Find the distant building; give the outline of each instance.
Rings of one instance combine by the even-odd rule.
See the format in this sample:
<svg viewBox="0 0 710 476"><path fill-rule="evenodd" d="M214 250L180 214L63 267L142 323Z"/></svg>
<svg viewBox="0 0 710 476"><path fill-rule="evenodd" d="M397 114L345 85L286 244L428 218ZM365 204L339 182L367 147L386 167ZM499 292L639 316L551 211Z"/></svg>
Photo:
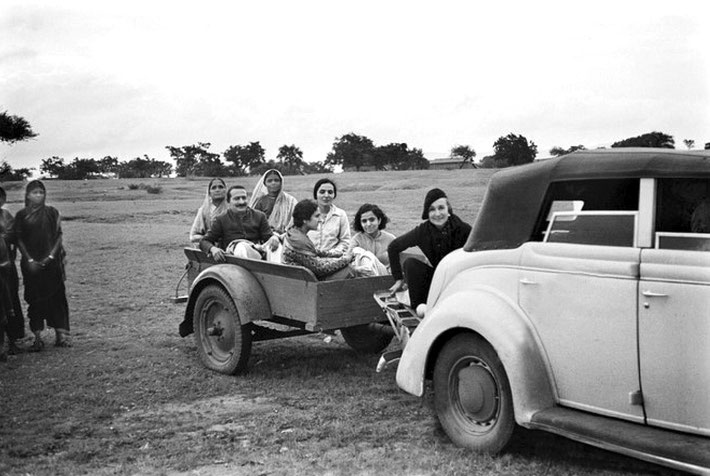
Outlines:
<svg viewBox="0 0 710 476"><path fill-rule="evenodd" d="M429 159L430 165L429 170L446 170L469 169L475 169L479 167L471 161L466 161L462 158L458 157L453 158L451 157L447 157L449 158Z"/></svg>

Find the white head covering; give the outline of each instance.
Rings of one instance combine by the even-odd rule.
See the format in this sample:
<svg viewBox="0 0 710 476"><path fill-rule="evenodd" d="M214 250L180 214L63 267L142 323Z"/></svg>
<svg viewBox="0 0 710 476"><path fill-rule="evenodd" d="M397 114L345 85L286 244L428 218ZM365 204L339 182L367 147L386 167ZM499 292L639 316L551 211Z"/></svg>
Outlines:
<svg viewBox="0 0 710 476"><path fill-rule="evenodd" d="M200 212L202 216L202 222L204 231L208 230L213 218L225 212L228 208L228 202L227 198L218 204L213 211L211 211L213 203L210 194L210 189L213 183L216 181L222 182L226 189L226 184L222 178L213 178L209 183L204 201L200 208Z"/></svg>
<svg viewBox="0 0 710 476"><path fill-rule="evenodd" d="M270 169L265 172L255 186L249 204L249 208L256 208L256 204L265 196L268 195L268 190L265 184L265 180L267 176L273 173L277 174L281 180L281 188L275 199L273 210L267 220L275 233L284 233L291 219L293 209L297 201L294 197L284 191L284 178L280 171L276 169Z"/></svg>

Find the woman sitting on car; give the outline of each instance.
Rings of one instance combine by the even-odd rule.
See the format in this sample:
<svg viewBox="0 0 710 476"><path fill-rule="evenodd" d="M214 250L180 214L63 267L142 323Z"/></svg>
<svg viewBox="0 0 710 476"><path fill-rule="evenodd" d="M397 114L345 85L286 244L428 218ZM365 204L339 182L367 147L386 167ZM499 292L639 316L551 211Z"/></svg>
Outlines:
<svg viewBox="0 0 710 476"><path fill-rule="evenodd" d="M471 230L471 226L454 214L446 194L438 188L433 188L426 194L422 215L424 222L405 234L394 239L388 247L388 252L392 274L396 281L389 291L393 294L408 287L411 307L415 308L419 305L425 303L433 277L435 268L444 257L453 250L463 247ZM400 252L417 245L429 261L430 265L416 258L409 258L400 264Z"/></svg>

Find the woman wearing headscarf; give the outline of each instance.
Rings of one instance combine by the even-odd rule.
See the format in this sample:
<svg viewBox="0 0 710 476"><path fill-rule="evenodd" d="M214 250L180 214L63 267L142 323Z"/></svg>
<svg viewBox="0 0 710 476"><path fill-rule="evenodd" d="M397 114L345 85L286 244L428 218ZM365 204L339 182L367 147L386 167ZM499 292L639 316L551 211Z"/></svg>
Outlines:
<svg viewBox="0 0 710 476"><path fill-rule="evenodd" d="M270 260L281 262L281 253L280 246L288 226L291 222L293 210L297 202L296 198L283 190L284 178L280 171L271 168L265 172L255 186L248 207L263 212L266 216L274 234L265 247Z"/></svg>
<svg viewBox="0 0 710 476"><path fill-rule="evenodd" d="M284 191L283 188L284 179L282 174L277 169L271 169L266 171L257 183L252 193L248 207L261 211L266 214L273 232L282 235L286 231L292 216L293 210L297 202L296 198Z"/></svg>
<svg viewBox="0 0 710 476"><path fill-rule="evenodd" d="M392 275L396 281L389 291L393 294L405 288L405 282L409 290L410 304L415 310L418 305L426 302L427 297L435 269L439 263L447 254L456 249L463 247L471 230L471 226L454 214L446 194L437 187L428 191L425 200L422 215L423 222L407 233L396 238L389 244L388 253ZM417 245L429 261L430 265L416 258L405 259L404 263L400 263L400 252Z"/></svg>
<svg viewBox="0 0 710 476"><path fill-rule="evenodd" d="M198 211L190 231L190 240L193 245L197 246L209 229L212 219L226 211L228 207L226 196L227 187L224 181L220 178L213 178L208 185L206 195L203 202Z"/></svg>
<svg viewBox="0 0 710 476"><path fill-rule="evenodd" d="M36 337L30 350L39 352L44 346L41 336L45 322L55 330L55 345L59 347L70 347L69 337L69 312L65 289L64 249L62 243L62 232L59 212L54 208L45 204L46 196L46 188L40 180L34 180L27 185L25 193L25 207L16 214L15 225L17 244L22 256L20 264L23 278L25 300L28 304L28 314L31 330Z"/></svg>
<svg viewBox="0 0 710 476"><path fill-rule="evenodd" d="M15 263L16 257L16 251L14 221L14 217L7 209L3 208L7 198L5 190L0 186L0 238L4 243L8 258L6 267L4 270L7 291L10 301L8 308L12 308L12 312L8 314L8 322L5 330L9 340L8 349L10 354L15 354L21 351L16 345L16 341L25 337L24 318L19 296L19 277Z"/></svg>

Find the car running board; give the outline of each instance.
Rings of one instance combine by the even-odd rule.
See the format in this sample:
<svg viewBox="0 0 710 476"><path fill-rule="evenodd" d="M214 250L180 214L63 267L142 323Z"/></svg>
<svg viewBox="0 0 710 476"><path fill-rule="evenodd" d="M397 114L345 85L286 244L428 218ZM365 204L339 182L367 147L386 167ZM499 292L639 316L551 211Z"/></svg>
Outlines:
<svg viewBox="0 0 710 476"><path fill-rule="evenodd" d="M387 317L395 336L400 343L401 349L405 348L408 341L414 331L421 321L421 319L411 307L401 302L388 291L380 291L373 294L375 300L381 308ZM402 354L402 350L395 350L382 355L377 366L378 373L392 363L398 362Z"/></svg>
<svg viewBox="0 0 710 476"><path fill-rule="evenodd" d="M560 407L555 407L534 413L526 427L550 432L607 450L695 474L710 475L710 447L707 436L685 434L650 426L592 414L578 410Z"/></svg>

